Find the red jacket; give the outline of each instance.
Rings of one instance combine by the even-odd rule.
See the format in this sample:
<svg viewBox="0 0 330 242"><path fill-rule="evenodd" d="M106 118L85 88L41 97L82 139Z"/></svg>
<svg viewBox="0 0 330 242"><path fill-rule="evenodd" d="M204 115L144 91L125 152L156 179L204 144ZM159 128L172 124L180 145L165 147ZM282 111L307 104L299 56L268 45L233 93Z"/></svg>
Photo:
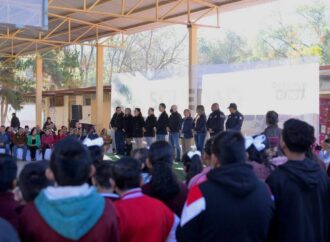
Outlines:
<svg viewBox="0 0 330 242"><path fill-rule="evenodd" d="M54 136L52 135L43 135L41 139L41 144L42 148L44 148L48 145L50 147L52 147L54 144Z"/></svg>
<svg viewBox="0 0 330 242"><path fill-rule="evenodd" d="M50 228L40 215L35 206L34 203L29 203L23 210L20 217L19 230L22 242L72 242L72 240L67 239L63 237ZM93 228L85 235L78 241L81 242L119 242L119 237L116 218L116 212L114 207L112 203L106 200L106 203L103 214L99 220Z"/></svg>
<svg viewBox="0 0 330 242"><path fill-rule="evenodd" d="M55 143L56 143L67 137L67 135L65 134L61 134L63 135L56 135L55 138Z"/></svg>
<svg viewBox="0 0 330 242"><path fill-rule="evenodd" d="M10 192L6 192L4 193L0 193L0 216L12 224L16 229L18 228L19 212L22 207L15 199L14 201L14 194Z"/></svg>
<svg viewBox="0 0 330 242"><path fill-rule="evenodd" d="M177 221L174 214L163 203L158 200L142 194L141 189L133 189L122 196L120 201L115 202L119 219L120 237L121 242L166 242L172 231L173 235L176 229Z"/></svg>

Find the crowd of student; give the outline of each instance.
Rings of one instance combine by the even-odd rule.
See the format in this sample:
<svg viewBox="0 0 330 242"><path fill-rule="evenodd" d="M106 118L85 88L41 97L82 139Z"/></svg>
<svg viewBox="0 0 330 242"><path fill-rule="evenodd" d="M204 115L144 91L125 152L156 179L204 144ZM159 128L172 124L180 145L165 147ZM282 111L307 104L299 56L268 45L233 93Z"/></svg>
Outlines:
<svg viewBox="0 0 330 242"><path fill-rule="evenodd" d="M55 144L50 161L33 162L26 164L17 180L17 165L14 157L4 154L0 154L0 219L0 241L45 242L94 241L153 242L157 241L208 242L220 241L241 242L329 242L330 216L329 178L326 173L327 161L319 158L327 157L326 144L319 154L315 146L314 128L305 122L294 119L286 120L282 131L278 126L278 114L272 110L266 114L267 127L262 134L252 137L243 137L240 131L228 128L226 131L220 130L204 143L202 151L188 149L181 158L186 176L184 181L179 180L173 168L175 158L172 145L164 140L153 141L149 148L138 148L115 162L103 160L104 140L100 137L91 135L82 142L74 136L65 137ZM172 107L172 115L176 109Z"/></svg>

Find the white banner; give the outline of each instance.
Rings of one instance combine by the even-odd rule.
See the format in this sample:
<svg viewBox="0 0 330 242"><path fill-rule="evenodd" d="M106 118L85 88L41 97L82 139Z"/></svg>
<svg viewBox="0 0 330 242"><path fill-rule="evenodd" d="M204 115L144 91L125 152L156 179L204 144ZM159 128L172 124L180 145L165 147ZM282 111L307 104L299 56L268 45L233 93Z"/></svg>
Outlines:
<svg viewBox="0 0 330 242"><path fill-rule="evenodd" d="M212 103L219 102L222 109L226 114L230 114L226 109L230 102L237 103L239 111L245 115L245 120L242 132L251 135L261 132L265 127L264 115L270 110L276 110L280 115L281 123L291 117L303 119L314 126L316 131L316 136L318 136L319 120L318 121L319 109L319 65L316 63L308 64L294 64L279 66L275 66L238 71L203 75L202 84L202 102L206 107L210 107Z"/></svg>

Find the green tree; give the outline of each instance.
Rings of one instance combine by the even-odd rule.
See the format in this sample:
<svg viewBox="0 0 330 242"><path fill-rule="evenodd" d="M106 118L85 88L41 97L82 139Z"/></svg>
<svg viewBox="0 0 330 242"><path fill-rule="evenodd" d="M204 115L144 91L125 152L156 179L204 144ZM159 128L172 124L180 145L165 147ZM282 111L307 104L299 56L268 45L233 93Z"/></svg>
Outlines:
<svg viewBox="0 0 330 242"><path fill-rule="evenodd" d="M328 63L330 60L330 23L329 18L330 20L329 10L324 2L317 0L313 4L303 5L296 10L297 16L299 16L301 21L298 23L288 24L283 21L281 17L278 17L277 24L274 26L261 31L257 39L256 51L255 52L260 59L286 58L293 57L315 56L320 58L320 64Z"/></svg>
<svg viewBox="0 0 330 242"><path fill-rule="evenodd" d="M20 59L16 59L18 60L12 59L2 58L0 61L0 87L1 85L0 93L0 111L1 125L5 124L9 106L11 106L16 110L20 110L24 101L23 94L32 90L33 88L33 81L25 76L19 75L30 65L25 62L27 61Z"/></svg>
<svg viewBox="0 0 330 242"><path fill-rule="evenodd" d="M78 59L79 55L79 52L69 47L65 47L63 48L50 51L44 55L43 68L44 76L49 78L51 83L50 88L73 88L81 86L81 80L79 70L79 63Z"/></svg>
<svg viewBox="0 0 330 242"><path fill-rule="evenodd" d="M247 44L246 40L237 34L231 31L227 31L223 39L216 41L209 41L203 38L199 40L199 64L225 64L241 62L245 61L248 57L249 50Z"/></svg>

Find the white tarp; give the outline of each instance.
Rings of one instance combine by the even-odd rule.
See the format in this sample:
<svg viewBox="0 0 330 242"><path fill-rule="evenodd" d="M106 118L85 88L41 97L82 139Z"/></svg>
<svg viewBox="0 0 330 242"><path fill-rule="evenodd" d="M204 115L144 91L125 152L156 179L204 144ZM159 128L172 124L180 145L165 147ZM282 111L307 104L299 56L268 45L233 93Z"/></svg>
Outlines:
<svg viewBox="0 0 330 242"><path fill-rule="evenodd" d="M275 66L230 72L210 74L205 74L202 78L202 102L207 108L213 103L218 101L223 109L228 116L227 106L234 101L238 106L239 111L246 116L242 132L251 135L261 132L265 126L264 116L268 110L276 110L280 115L281 124L290 117L294 117L302 119L313 125L316 131L316 135L318 135L319 122L318 118L319 114L319 65L316 62L307 64L294 64Z"/></svg>
<svg viewBox="0 0 330 242"><path fill-rule="evenodd" d="M142 113L146 118L148 108L151 107L155 108L156 114L158 114L158 105L162 102L166 104L168 113L171 105L176 104L181 112L188 107L188 84L187 73L184 75L179 74L151 80L138 73L134 75L128 73L116 74L116 76L112 82L112 100L111 102L112 114L116 106L128 107L133 109L137 107L142 109Z"/></svg>

